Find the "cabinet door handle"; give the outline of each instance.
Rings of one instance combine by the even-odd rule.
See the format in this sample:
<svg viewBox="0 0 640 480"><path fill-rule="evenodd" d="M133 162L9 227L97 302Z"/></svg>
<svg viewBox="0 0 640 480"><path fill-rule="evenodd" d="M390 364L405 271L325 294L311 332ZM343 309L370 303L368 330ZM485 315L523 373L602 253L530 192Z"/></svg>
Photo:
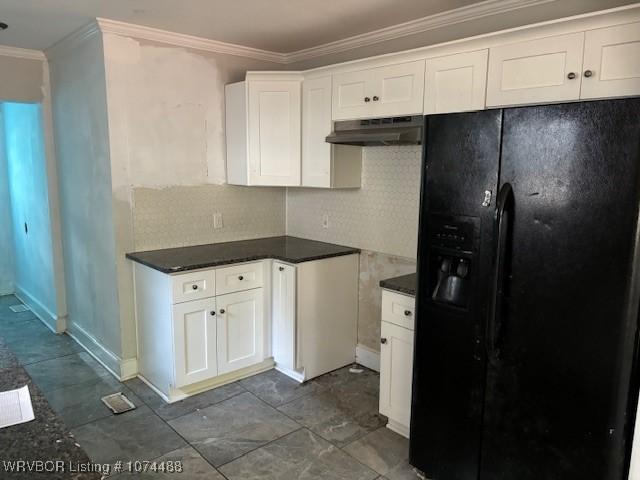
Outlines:
<svg viewBox="0 0 640 480"><path fill-rule="evenodd" d="M238 280L242 281L244 278L241 274L238 278Z"/></svg>
<svg viewBox="0 0 640 480"><path fill-rule="evenodd" d="M216 312L215 311L211 311L210 314L211 316L215 316L216 314Z"/></svg>
<svg viewBox="0 0 640 480"><path fill-rule="evenodd" d="M588 78L592 76L593 75L593 71L591 70L585 70L584 73L584 77Z"/></svg>
<svg viewBox="0 0 640 480"><path fill-rule="evenodd" d="M385 337L381 338L381 344L386 344L387 342L387 338L383 338Z"/></svg>
<svg viewBox="0 0 640 480"><path fill-rule="evenodd" d="M192 289L195 290L199 289L198 288L198 285L194 285L196 284L192 285Z"/></svg>
<svg viewBox="0 0 640 480"><path fill-rule="evenodd" d="M569 74L568 72L567 78L571 80L575 79L576 78L576 74L574 72L570 72Z"/></svg>
<svg viewBox="0 0 640 480"><path fill-rule="evenodd" d="M405 316L411 316L412 312L409 310L405 310L404 313Z"/></svg>
<svg viewBox="0 0 640 480"><path fill-rule="evenodd" d="M281 266L279 267L279 271L284 271L285 269L285 267Z"/></svg>
<svg viewBox="0 0 640 480"><path fill-rule="evenodd" d="M379 99L379 97L377 96L373 96L373 101L378 101Z"/></svg>
<svg viewBox="0 0 640 480"><path fill-rule="evenodd" d="M371 100L370 97L365 97L364 100L364 102L368 103Z"/></svg>
<svg viewBox="0 0 640 480"><path fill-rule="evenodd" d="M220 314L224 314L225 313L225 309L220 309L219 312Z"/></svg>

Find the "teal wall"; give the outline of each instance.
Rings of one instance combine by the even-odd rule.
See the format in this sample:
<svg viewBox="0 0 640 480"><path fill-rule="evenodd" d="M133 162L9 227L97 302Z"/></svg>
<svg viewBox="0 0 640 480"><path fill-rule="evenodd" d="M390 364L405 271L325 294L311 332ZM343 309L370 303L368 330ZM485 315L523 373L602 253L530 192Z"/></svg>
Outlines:
<svg viewBox="0 0 640 480"><path fill-rule="evenodd" d="M29 298L30 302L35 302L54 317L57 311L50 212L46 161L40 104L4 103L1 107L4 131L4 148L7 167L14 255L14 281L16 290Z"/></svg>

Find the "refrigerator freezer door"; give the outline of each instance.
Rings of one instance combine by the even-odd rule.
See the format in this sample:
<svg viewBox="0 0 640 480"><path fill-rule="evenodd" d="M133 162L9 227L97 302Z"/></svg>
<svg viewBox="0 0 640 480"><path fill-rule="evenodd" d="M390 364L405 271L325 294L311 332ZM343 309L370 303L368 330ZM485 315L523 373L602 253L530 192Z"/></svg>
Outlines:
<svg viewBox="0 0 640 480"><path fill-rule="evenodd" d="M480 480L617 480L624 479L635 404L629 389L637 325L637 299L631 291L640 184L640 98L513 109L504 110L502 157L500 183L514 186L513 229L506 255L504 300L501 332L488 359Z"/></svg>
<svg viewBox="0 0 640 480"><path fill-rule="evenodd" d="M497 190L502 114L500 110L432 116L427 117L420 220L416 332L410 453L410 463L424 472L428 478L454 480L477 480L478 474L483 388L485 379L484 328L490 282L482 280L491 276L491 257L493 238L493 207L489 193Z"/></svg>

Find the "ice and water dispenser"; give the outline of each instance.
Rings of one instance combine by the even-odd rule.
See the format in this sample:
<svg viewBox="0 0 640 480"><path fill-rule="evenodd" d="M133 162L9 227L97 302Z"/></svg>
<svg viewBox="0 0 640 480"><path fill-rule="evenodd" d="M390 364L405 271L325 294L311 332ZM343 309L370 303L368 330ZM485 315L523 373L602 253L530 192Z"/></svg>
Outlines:
<svg viewBox="0 0 640 480"><path fill-rule="evenodd" d="M430 275L429 282L432 300L436 303L466 309L468 306L471 293L471 274L474 267L473 249L475 225L474 219L467 217L439 216L435 215L431 217L430 228Z"/></svg>

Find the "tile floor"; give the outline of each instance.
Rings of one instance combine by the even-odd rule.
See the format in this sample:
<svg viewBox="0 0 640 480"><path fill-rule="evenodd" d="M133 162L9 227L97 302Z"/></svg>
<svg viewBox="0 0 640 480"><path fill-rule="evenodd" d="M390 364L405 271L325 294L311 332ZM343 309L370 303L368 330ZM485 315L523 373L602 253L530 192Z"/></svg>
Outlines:
<svg viewBox="0 0 640 480"><path fill-rule="evenodd" d="M167 404L138 378L120 383L66 335L53 335L31 312L13 313L8 308L0 310L0 340L5 342L93 461L105 463L120 460L181 460L185 471L181 474L148 473L135 478L243 479L401 480L419 478L408 464L408 441L385 428L385 418L378 414L378 374L366 369L357 375L344 368L301 385L273 370L189 398L173 404ZM100 397L121 390L138 407L134 410L114 417L101 402ZM15 297L0 297L0 305L19 303Z"/></svg>

